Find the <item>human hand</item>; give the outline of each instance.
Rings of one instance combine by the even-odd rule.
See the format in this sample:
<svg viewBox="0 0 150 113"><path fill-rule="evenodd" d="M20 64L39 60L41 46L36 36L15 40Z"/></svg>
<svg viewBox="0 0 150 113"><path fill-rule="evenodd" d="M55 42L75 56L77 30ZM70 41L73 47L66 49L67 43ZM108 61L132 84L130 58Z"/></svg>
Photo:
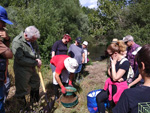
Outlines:
<svg viewBox="0 0 150 113"><path fill-rule="evenodd" d="M119 82L123 82L124 80L125 79L121 78L117 81Z"/></svg>
<svg viewBox="0 0 150 113"><path fill-rule="evenodd" d="M72 82L70 79L68 85L73 87Z"/></svg>
<svg viewBox="0 0 150 113"><path fill-rule="evenodd" d="M129 88L133 85L129 84L128 87Z"/></svg>
<svg viewBox="0 0 150 113"><path fill-rule="evenodd" d="M36 66L41 67L42 63L43 62L39 59L36 59L36 60L38 63L38 65Z"/></svg>
<svg viewBox="0 0 150 113"><path fill-rule="evenodd" d="M66 88L63 86L61 86L61 91L64 95L66 92Z"/></svg>
<svg viewBox="0 0 150 113"><path fill-rule="evenodd" d="M9 40L10 39L8 35L5 30L0 30L0 37L1 37L6 40Z"/></svg>
<svg viewBox="0 0 150 113"><path fill-rule="evenodd" d="M111 57L110 61L111 59L111 66L115 66L117 61L116 57L113 57L113 60Z"/></svg>

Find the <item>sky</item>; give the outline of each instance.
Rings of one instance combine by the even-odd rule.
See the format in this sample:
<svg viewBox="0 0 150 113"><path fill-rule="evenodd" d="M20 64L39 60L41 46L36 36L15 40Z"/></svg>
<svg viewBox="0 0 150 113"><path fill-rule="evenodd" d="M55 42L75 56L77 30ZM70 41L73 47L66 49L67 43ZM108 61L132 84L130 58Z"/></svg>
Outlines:
<svg viewBox="0 0 150 113"><path fill-rule="evenodd" d="M80 0L80 4L83 6L90 8L97 8L97 1L99 0Z"/></svg>

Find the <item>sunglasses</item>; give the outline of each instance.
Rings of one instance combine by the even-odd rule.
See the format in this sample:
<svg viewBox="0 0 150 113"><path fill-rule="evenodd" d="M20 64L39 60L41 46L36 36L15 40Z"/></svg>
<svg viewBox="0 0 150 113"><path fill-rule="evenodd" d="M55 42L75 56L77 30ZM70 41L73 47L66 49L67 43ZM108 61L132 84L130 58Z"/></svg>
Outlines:
<svg viewBox="0 0 150 113"><path fill-rule="evenodd" d="M115 53L110 53L112 54L107 54L110 56L111 56Z"/></svg>

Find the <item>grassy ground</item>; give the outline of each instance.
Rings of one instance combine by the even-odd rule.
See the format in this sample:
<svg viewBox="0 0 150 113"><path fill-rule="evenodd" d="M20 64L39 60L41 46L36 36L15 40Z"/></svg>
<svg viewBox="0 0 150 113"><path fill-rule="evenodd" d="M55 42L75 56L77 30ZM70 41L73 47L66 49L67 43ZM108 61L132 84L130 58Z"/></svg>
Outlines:
<svg viewBox="0 0 150 113"><path fill-rule="evenodd" d="M99 62L92 62L92 64L91 65L87 65L85 70L83 74L82 75L82 79L80 83L80 84L75 83L75 88L77 88L77 90L76 95L78 96L78 100L79 102L75 107L71 108L66 108L62 105L60 101L55 102L52 113L88 113L87 104L87 95L90 91L98 89L102 89L104 85L104 83L106 79L107 78L105 74L106 70L106 60ZM6 113L15 113L19 112L19 107L16 106L19 106L14 96L15 92L14 81L13 67L12 66L13 61L11 59L9 67L9 71L11 78L11 87L8 98L7 97L6 108ZM43 66L41 72L42 70L42 73L44 81L46 87L47 93L49 100L54 98L54 95L52 85L52 73L49 67L50 66ZM44 95L42 89L43 88L40 88L40 92L41 98L40 102L33 108L35 111L36 112L40 112L38 111L44 107L42 106L46 106ZM26 98L28 99L29 102L29 96L28 94Z"/></svg>

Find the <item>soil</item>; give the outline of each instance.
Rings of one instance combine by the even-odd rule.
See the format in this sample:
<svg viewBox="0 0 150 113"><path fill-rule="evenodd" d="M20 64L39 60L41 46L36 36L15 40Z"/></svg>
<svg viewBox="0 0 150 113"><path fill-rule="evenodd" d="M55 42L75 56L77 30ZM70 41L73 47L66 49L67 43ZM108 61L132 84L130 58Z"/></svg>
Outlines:
<svg viewBox="0 0 150 113"><path fill-rule="evenodd" d="M62 96L61 101L61 102L66 103L73 103L77 98L78 97L72 95L70 96Z"/></svg>

